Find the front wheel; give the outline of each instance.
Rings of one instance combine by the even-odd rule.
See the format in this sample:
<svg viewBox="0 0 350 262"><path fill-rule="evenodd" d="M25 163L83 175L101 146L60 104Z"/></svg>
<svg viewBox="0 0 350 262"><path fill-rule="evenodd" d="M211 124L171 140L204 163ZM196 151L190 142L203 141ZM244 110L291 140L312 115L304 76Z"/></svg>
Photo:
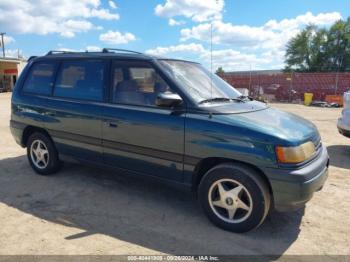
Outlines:
<svg viewBox="0 0 350 262"><path fill-rule="evenodd" d="M61 164L58 158L58 154L56 149L53 143L49 137L44 134L39 132L35 132L28 138L27 145L27 156L30 164L33 169L39 174L44 175L48 175L57 172L61 166Z"/></svg>
<svg viewBox="0 0 350 262"><path fill-rule="evenodd" d="M249 231L259 226L264 220L269 210L270 204L270 195L268 187L264 181L255 170L240 164L228 164L219 165L211 169L206 173L201 182L199 188L199 199L202 207L206 215L214 224L223 229L234 232L240 233Z"/></svg>

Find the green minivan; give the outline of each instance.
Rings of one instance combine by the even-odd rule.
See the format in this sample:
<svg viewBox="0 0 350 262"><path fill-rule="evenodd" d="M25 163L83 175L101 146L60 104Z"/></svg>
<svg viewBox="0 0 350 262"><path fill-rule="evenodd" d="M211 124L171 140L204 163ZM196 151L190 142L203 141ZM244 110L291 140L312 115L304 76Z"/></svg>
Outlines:
<svg viewBox="0 0 350 262"><path fill-rule="evenodd" d="M45 56L31 58L16 84L12 97L11 131L18 144L26 148L30 165L38 174L47 175L57 172L61 167L63 162L72 160L116 170L116 174L127 173L154 177L172 184L183 186L196 192L205 214L217 226L233 232L246 232L259 226L272 208L281 211L291 211L303 207L316 191L321 189L327 177L329 161L328 153L315 126L310 122L293 114L281 111L243 95L216 75L212 74L197 63L182 60L159 58L132 51L116 49L103 49L102 52L50 52Z"/></svg>

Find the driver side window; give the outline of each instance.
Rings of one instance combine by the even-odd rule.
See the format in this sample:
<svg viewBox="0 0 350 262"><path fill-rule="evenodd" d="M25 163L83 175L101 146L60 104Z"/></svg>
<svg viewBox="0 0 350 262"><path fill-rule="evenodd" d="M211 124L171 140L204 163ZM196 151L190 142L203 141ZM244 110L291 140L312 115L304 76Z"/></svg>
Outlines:
<svg viewBox="0 0 350 262"><path fill-rule="evenodd" d="M170 88L167 84L153 68L149 66L145 65L138 65L122 66L115 65L113 72L113 81L112 102L118 104L140 105L143 106L156 106L156 100L159 93L171 92Z"/></svg>

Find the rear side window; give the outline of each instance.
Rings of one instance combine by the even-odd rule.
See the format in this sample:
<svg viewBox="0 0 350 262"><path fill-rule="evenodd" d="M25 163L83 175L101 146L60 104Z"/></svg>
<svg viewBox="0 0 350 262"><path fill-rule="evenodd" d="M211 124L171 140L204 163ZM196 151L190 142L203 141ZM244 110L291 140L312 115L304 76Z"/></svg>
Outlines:
<svg viewBox="0 0 350 262"><path fill-rule="evenodd" d="M54 80L54 76L56 65L55 63L43 62L39 62L34 64L31 68L23 87L23 91L29 93L39 94L43 95L47 95L51 94L51 90L53 85Z"/></svg>
<svg viewBox="0 0 350 262"><path fill-rule="evenodd" d="M82 60L78 61L66 61L62 62L57 78L54 90L54 96L68 98L72 98L76 99L85 100L102 101L103 99L104 76L105 66L105 62L97 60Z"/></svg>

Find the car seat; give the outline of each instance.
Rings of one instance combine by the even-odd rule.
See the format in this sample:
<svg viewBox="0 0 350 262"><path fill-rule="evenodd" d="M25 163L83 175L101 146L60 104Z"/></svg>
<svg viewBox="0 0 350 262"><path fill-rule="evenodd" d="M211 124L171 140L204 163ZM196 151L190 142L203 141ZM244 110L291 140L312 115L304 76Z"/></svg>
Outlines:
<svg viewBox="0 0 350 262"><path fill-rule="evenodd" d="M145 100L144 96L139 90L139 88L135 80L127 80L119 83L118 83L114 94L113 101L113 102L117 103L126 104L141 104L139 105L145 104Z"/></svg>

